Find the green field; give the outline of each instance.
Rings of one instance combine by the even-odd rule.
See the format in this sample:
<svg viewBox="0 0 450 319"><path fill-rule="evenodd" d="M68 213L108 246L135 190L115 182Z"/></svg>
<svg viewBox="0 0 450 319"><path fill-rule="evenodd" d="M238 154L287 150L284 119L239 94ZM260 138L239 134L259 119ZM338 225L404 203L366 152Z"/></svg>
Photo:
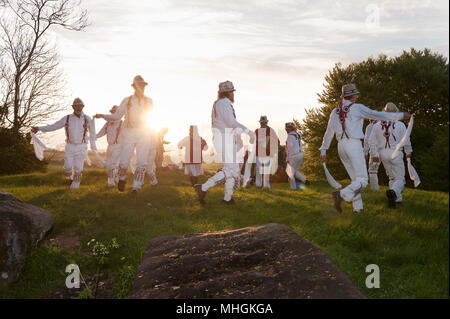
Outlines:
<svg viewBox="0 0 450 319"><path fill-rule="evenodd" d="M106 171L98 169L85 169L81 188L75 191L70 191L59 167L51 166L48 172L0 177L0 189L11 193L23 201L46 209L54 215L54 228L41 245L31 250L18 283L0 289L0 298L41 298L53 288L64 285L66 264L77 263L83 274L94 274L97 270L95 259L88 254L90 250L86 243L93 238L104 242L116 237L121 247L111 253L102 271L117 276L115 292L117 298L126 296L133 277L125 269L136 270L149 239L161 236L182 234L201 231L212 231L272 223L286 224L301 236L309 240L326 252L368 298L449 298L449 195L445 193L406 189L404 193L404 203L395 210L387 209L384 186L376 193L367 188L364 193L364 214L353 214L350 205L344 203L344 212L340 215L335 212L331 196L331 189L326 182L316 182L306 189L291 192L287 184L273 184L270 192L252 187L235 192L236 205L231 207L222 205L223 186L214 188L208 193L206 206L200 207L188 178L182 171L161 171L159 186L152 188L148 185L136 196L106 187ZM378 264L381 274L381 288L368 290L365 285L365 267L369 264ZM81 244L76 251L56 248L49 244L51 239L63 236L77 238Z"/></svg>

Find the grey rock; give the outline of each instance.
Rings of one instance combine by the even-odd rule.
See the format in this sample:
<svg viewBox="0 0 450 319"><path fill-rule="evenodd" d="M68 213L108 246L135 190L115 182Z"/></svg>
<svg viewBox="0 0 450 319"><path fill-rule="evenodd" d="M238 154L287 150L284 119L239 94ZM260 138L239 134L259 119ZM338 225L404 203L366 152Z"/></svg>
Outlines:
<svg viewBox="0 0 450 319"><path fill-rule="evenodd" d="M41 208L28 204L24 203L9 193L0 190L0 285L6 284L17 281L29 248L38 244L45 236L49 232L53 225L53 215Z"/></svg>

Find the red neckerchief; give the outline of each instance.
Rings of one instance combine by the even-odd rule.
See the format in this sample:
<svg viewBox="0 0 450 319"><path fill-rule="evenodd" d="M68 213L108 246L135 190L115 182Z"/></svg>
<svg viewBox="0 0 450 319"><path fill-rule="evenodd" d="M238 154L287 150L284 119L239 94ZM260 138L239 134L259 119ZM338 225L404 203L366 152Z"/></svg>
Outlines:
<svg viewBox="0 0 450 319"><path fill-rule="evenodd" d="M336 111L339 115L339 118L341 123L343 134L342 132L341 139L342 139L344 135L344 133L346 137L349 138L347 132L346 134L345 125L345 120L349 111L351 107L354 103L349 104L348 106L344 106L344 103L345 99L342 99L342 100L336 110Z"/></svg>
<svg viewBox="0 0 450 319"><path fill-rule="evenodd" d="M386 140L385 147L385 148L390 147L388 148L392 147L390 145L389 138L390 136L389 129L392 124L392 126L393 131L395 128L395 123L390 121L381 121L381 127L383 131L384 129L384 136ZM392 135L394 139L395 142L396 140L396 138L394 134L392 132Z"/></svg>

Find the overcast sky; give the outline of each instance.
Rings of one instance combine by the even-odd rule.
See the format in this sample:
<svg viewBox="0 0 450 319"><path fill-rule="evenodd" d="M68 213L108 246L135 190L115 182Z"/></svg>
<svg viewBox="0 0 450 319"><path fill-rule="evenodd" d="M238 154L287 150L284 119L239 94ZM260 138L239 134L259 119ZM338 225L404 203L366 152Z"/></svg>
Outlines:
<svg viewBox="0 0 450 319"><path fill-rule="evenodd" d="M243 1L193 0L158 0L152 1L130 0L85 0L82 5L88 10L91 24L84 32L55 31L61 56L61 64L67 76L71 97L81 97L86 105L85 114L106 113L110 107L132 93L131 82L134 75L141 74L149 84L147 93L154 101L158 127L169 126L167 138L174 146L187 132L189 124L197 124L205 138L209 135L211 107L217 95L217 86L220 81L231 80L235 86L235 107L238 120L252 129L258 128L259 115L267 115L271 126L280 129L293 118L301 119L305 114L305 108L317 107L317 94L323 89L324 77L337 61L345 65L384 53L392 57L412 47L419 49L428 48L449 56L449 18L447 1L361 1L251 0ZM52 144L63 141L63 131ZM97 120L97 131L103 124L103 120ZM103 148L106 143L99 141L98 145Z"/></svg>

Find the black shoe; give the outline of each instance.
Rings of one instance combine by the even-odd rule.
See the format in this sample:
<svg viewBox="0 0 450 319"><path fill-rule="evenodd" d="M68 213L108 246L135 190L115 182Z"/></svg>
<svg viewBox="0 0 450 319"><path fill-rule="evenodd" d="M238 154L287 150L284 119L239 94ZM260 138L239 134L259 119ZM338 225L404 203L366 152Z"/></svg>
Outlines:
<svg viewBox="0 0 450 319"><path fill-rule="evenodd" d="M131 194L136 195L137 195L137 189L132 189L131 192Z"/></svg>
<svg viewBox="0 0 450 319"><path fill-rule="evenodd" d="M120 192L124 192L125 190L126 180L119 180L118 185L118 189Z"/></svg>
<svg viewBox="0 0 450 319"><path fill-rule="evenodd" d="M208 192L203 191L202 189L202 185L200 184L196 184L193 186L198 196L198 199L201 205L204 205L205 203L204 199L207 193Z"/></svg>
<svg viewBox="0 0 450 319"><path fill-rule="evenodd" d="M235 205L235 202L233 198L229 201L223 200L222 199L222 203L226 205Z"/></svg>
<svg viewBox="0 0 450 319"><path fill-rule="evenodd" d="M396 208L396 202L397 196L394 190L390 189L386 191L386 195L388 198L388 206L391 208Z"/></svg>
<svg viewBox="0 0 450 319"><path fill-rule="evenodd" d="M303 183L308 186L312 184L311 183L309 180L307 180Z"/></svg>
<svg viewBox="0 0 450 319"><path fill-rule="evenodd" d="M198 178L193 176L191 176L190 179L191 183L193 187L197 184L198 180Z"/></svg>
<svg viewBox="0 0 450 319"><path fill-rule="evenodd" d="M332 193L334 201L334 206L339 213L343 213L342 212L341 204L343 199L342 198L339 190L337 190Z"/></svg>

